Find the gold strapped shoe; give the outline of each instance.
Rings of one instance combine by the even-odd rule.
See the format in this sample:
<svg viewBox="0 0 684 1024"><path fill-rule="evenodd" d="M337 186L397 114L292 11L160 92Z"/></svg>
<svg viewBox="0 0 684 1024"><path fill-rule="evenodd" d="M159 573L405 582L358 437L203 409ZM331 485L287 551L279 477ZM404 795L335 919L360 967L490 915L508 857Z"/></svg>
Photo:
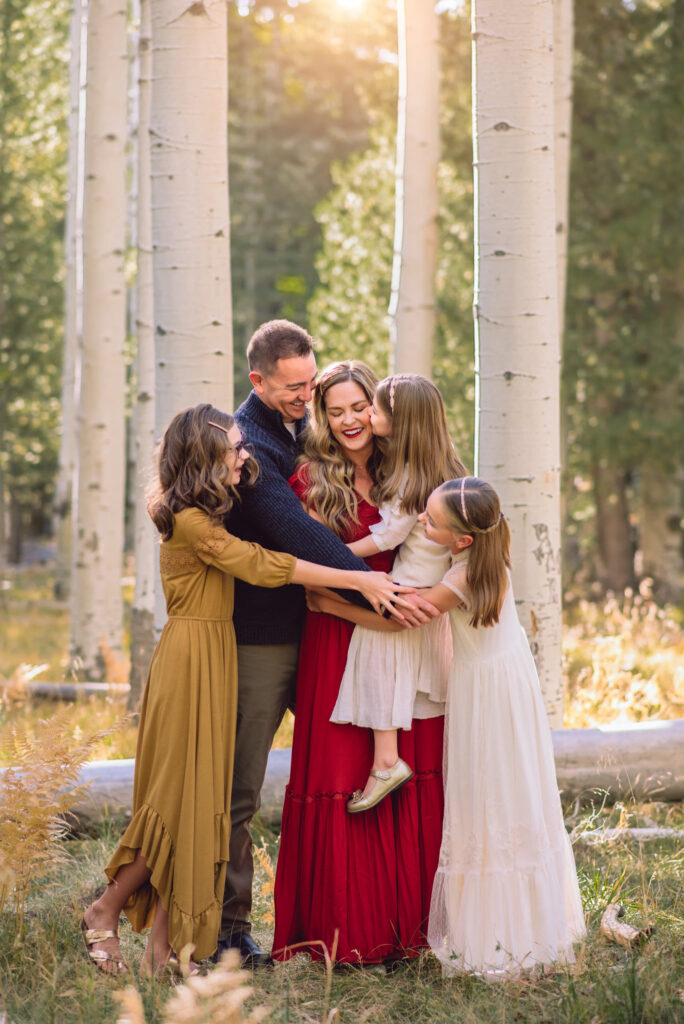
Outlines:
<svg viewBox="0 0 684 1024"><path fill-rule="evenodd" d="M351 814L364 812L379 804L388 794L397 789L410 779L414 773L406 762L399 758L391 768L382 770L378 769L372 769L369 774L377 780L370 794L363 795L361 790L357 790L347 804L347 811Z"/></svg>
<svg viewBox="0 0 684 1024"><path fill-rule="evenodd" d="M82 919L80 926L88 958L98 971L114 977L129 974L130 970L126 962L120 954L116 955L105 950L91 948L94 944L112 938L118 940L119 936L117 931L106 929L89 929L84 919ZM112 964L112 969L107 969L104 965L108 963Z"/></svg>

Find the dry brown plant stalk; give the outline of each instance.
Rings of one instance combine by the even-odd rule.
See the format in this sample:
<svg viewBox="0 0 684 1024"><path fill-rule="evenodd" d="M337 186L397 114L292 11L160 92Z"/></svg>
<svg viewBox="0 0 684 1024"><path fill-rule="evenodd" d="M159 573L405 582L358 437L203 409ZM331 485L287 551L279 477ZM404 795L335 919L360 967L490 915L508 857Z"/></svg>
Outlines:
<svg viewBox="0 0 684 1024"><path fill-rule="evenodd" d="M75 738L65 726L69 711L65 708L41 723L36 736L26 739L13 736L12 766L3 770L0 794L0 863L11 868L11 877L7 869L0 873L0 913L4 908L10 895L14 893L16 917L19 929L23 930L25 902L31 886L37 879L43 877L66 858L60 842L68 830L66 818L71 808L82 796L88 785L77 784L78 775L92 747L106 735L105 731Z"/></svg>
<svg viewBox="0 0 684 1024"><path fill-rule="evenodd" d="M238 950L228 950L222 957L215 969L205 976L191 976L177 989L166 1005L162 1024L214 1024L219 1021L223 1024L256 1024L266 1016L267 1008L262 1006L253 1008L247 1016L242 1006L254 990L247 983L249 975L241 970ZM139 994L135 988L129 988L116 995L122 1006L122 1011L116 1024L145 1024L144 1010Z"/></svg>

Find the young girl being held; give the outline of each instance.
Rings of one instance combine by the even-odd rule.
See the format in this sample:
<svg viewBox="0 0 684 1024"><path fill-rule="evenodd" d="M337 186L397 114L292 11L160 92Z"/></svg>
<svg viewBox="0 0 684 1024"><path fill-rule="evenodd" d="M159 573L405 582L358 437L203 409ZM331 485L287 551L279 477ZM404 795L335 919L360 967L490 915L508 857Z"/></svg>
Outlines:
<svg viewBox="0 0 684 1024"><path fill-rule="evenodd" d="M447 479L466 473L450 441L442 397L433 383L419 375L395 375L381 382L375 391L371 414L372 433L387 441L378 472L379 485L370 493L380 510L381 522L370 527L371 535L348 546L361 558L401 545L393 565L392 578L413 587L429 587L440 581L451 561L446 546L427 539L418 518L431 492ZM374 734L374 761L364 790L356 792L347 805L350 814L366 811L411 777L412 769L398 756L397 729L411 729L413 719L442 716L451 661L451 637L447 618L440 616L418 630L395 632L391 623L384 632L376 616L372 627L363 625L367 618L348 607L339 613L357 622L331 721L371 728Z"/></svg>
<svg viewBox="0 0 684 1024"><path fill-rule="evenodd" d="M445 814L439 866L434 881L427 937L447 976L471 970L486 978L504 977L541 964L574 961L573 942L583 938L585 927L572 849L564 825L556 780L551 737L534 661L517 615L509 570L510 533L495 490L479 478L468 477L447 482L432 494L420 519L428 538L449 548L453 563L441 582L423 595L450 617L455 657L449 686L445 730Z"/></svg>
<svg viewBox="0 0 684 1024"><path fill-rule="evenodd" d="M136 931L153 926L140 970L150 975L177 963L177 954L190 943L197 961L209 956L216 948L221 916L230 828L230 802L235 731L237 680L236 647L232 621L234 576L265 588L291 583L359 589L377 610L401 603L400 588L384 573L331 569L268 550L228 534L222 522L238 495L236 485L253 480L258 470L244 446L245 439L232 416L205 404L179 413L170 424L161 443L158 484L149 512L161 536L160 566L169 617L152 659L143 697L136 754L133 817L107 867L108 887L86 910L80 927L90 962L102 972L117 975L130 972L119 947L118 919L124 909Z"/></svg>

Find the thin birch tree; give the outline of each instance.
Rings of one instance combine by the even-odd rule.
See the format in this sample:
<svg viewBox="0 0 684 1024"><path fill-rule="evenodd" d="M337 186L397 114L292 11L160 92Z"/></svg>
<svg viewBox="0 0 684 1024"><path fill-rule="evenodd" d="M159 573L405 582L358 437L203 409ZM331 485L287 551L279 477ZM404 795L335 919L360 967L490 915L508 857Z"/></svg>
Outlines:
<svg viewBox="0 0 684 1024"><path fill-rule="evenodd" d="M122 568L125 458L124 408L125 404L125 292L124 269L126 212L125 191L125 166L127 72L126 9L125 0L89 0L88 10L83 257L84 268L83 342L81 384L77 425L78 497L72 571L72 658L83 676L102 676L108 649L115 656L121 651L122 617L121 576Z"/></svg>
<svg viewBox="0 0 684 1024"><path fill-rule="evenodd" d="M152 6L152 70L150 140L155 340L155 434L158 439L173 415L185 407L207 401L229 411L233 405L231 295L227 128L228 106L227 0L206 0L202 4L183 0L157 0ZM162 600L158 587L155 618L158 626L163 619Z"/></svg>
<svg viewBox="0 0 684 1024"><path fill-rule="evenodd" d="M65 227L65 287L60 449L55 494L55 519L56 551L55 596L62 598L69 596L72 555L73 521L72 517L73 489L75 474L76 407L80 366L80 340L82 325L82 228L85 98L85 29L87 14L87 0L74 0L71 14L69 79L70 105L68 121L68 173Z"/></svg>
<svg viewBox="0 0 684 1024"><path fill-rule="evenodd" d="M156 532L147 514L146 495L153 473L154 450L154 320L151 209L150 147L149 136L151 89L151 0L140 0L138 121L137 128L137 226L136 333L137 337L135 402L133 407L132 428L135 457L134 508L135 588L131 619L131 657L129 709L136 710L154 645L154 596L156 569Z"/></svg>
<svg viewBox="0 0 684 1024"><path fill-rule="evenodd" d="M436 321L436 270L438 231L437 169L439 158L439 20L433 0L399 0L397 11L399 63L397 137L395 181L395 234L390 303L392 371L418 373L431 377L433 343Z"/></svg>
<svg viewBox="0 0 684 1024"><path fill-rule="evenodd" d="M152 67L151 152L156 388L157 435L183 406L210 400L229 410L232 404L232 350L227 149L227 13L225 0L207 0L200 4L184 0L157 0L152 6Z"/></svg>
<svg viewBox="0 0 684 1024"><path fill-rule="evenodd" d="M562 725L560 536L559 345L555 226L553 0L524 0L512 6L501 0L473 0L475 216L476 452L476 472L496 486L513 533L514 582L519 611L536 659L549 716L554 726Z"/></svg>

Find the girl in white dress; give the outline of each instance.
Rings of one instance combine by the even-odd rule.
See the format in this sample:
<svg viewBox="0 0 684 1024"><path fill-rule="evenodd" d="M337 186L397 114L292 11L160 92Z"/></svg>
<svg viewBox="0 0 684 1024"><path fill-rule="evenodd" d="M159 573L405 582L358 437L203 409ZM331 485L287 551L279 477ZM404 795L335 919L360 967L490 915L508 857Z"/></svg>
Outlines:
<svg viewBox="0 0 684 1024"><path fill-rule="evenodd" d="M431 495L421 519L427 537L450 548L453 563L440 584L423 595L450 616L455 656L448 692L445 732L445 817L439 865L434 882L427 938L447 975L470 971L487 978L505 977L540 964L574 961L572 944L586 933L572 849L564 825L556 780L551 737L533 657L517 615L509 570L510 534L494 488L477 478L467 477L444 484Z"/></svg>
<svg viewBox="0 0 684 1024"><path fill-rule="evenodd" d="M392 569L392 579L405 585L428 588L441 580L450 564L449 548L427 539L418 519L431 492L447 479L466 473L450 441L443 401L434 383L419 375L395 375L379 383L375 392L370 417L373 434L386 440L378 472L379 484L370 494L378 505L382 521L371 527L371 535L348 545L355 554L363 557L401 545ZM392 632L356 625L331 721L371 728L374 733L374 762L365 790L356 792L347 805L350 814L368 810L413 775L410 767L398 756L397 729L410 729L414 718L428 718L443 715L452 654L451 635L447 616L441 615L420 629Z"/></svg>

